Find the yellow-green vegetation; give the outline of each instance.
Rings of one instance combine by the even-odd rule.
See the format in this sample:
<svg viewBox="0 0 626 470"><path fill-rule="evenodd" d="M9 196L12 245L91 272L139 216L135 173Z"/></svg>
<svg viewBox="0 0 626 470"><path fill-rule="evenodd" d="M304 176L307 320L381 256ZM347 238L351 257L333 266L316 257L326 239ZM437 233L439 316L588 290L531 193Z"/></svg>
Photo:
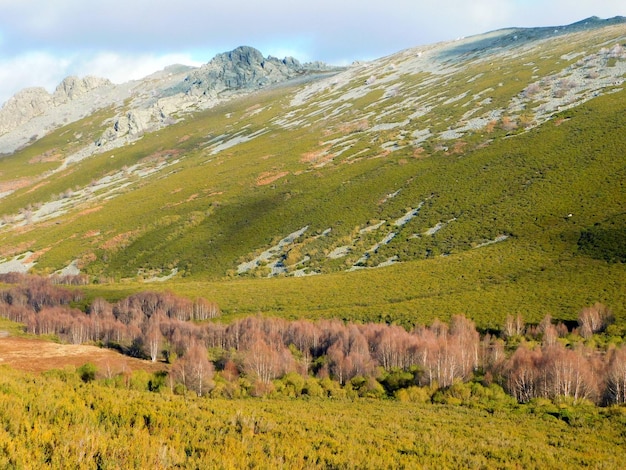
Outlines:
<svg viewBox="0 0 626 470"><path fill-rule="evenodd" d="M460 405L428 405L402 400L374 400L362 398L321 398L225 399L174 395L166 388L157 393L147 391L148 384L156 378L138 374L123 379L90 381L89 367L66 369L35 376L3 368L0 375L0 465L4 468L266 468L462 468L470 467L507 468L622 468L626 463L625 443L623 433L626 417L623 408L598 409L584 405L555 405L541 401L519 406L503 400L496 395Z"/></svg>
<svg viewBox="0 0 626 470"><path fill-rule="evenodd" d="M503 244L487 248L488 258L476 251L467 256L452 256L420 262L403 263L383 269L298 278L248 279L209 282L190 280L149 284L150 289L162 291L170 290L189 298L205 297L217 302L225 320L258 314L288 318L338 318L355 321L391 322L411 327L417 324L429 324L436 318L447 320L454 314L463 314L473 319L480 328L499 329L507 315L521 313L528 322L538 323L547 313L560 320L575 320L581 308L599 301L611 307L619 324L624 326L626 294L623 289L624 281L623 266L573 257L549 267L543 264L538 254L530 252L524 258L505 263L510 253ZM124 283L112 285L106 284L81 287L88 299L103 297L115 302L133 292L145 290L148 285L141 283ZM530 269L526 263L539 263Z"/></svg>
<svg viewBox="0 0 626 470"><path fill-rule="evenodd" d="M24 335L24 325L7 319L3 317L0 317L0 335L20 336Z"/></svg>
<svg viewBox="0 0 626 470"><path fill-rule="evenodd" d="M47 275L74 262L92 282L68 293L33 277L22 288L3 284L0 315L23 321L25 326L0 318L0 334L58 334L58 340L112 347L163 369L158 373L100 370L90 363L36 375L0 367L0 468L626 468L626 408L610 404L625 402L626 260L626 92L620 84L605 85L592 100L539 119L546 97L568 94L567 76L601 59L617 71L624 58L599 54L600 48L624 43L623 24L522 45L539 30L516 31L452 45L428 67L401 72L403 54L376 62L323 87L297 105L301 85L278 86L195 113L124 146L63 166L63 159L100 138L118 110L107 109L59 129L0 161L1 190L15 190L0 203L0 261L32 250L36 273ZM173 279L147 284L142 281L171 274Z"/></svg>

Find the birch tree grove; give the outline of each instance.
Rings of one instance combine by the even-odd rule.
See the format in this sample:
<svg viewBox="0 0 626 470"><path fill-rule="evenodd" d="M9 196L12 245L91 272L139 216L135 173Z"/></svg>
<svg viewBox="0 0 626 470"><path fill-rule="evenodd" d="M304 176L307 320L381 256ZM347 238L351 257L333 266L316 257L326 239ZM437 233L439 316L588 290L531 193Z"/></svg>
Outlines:
<svg viewBox="0 0 626 470"><path fill-rule="evenodd" d="M217 305L203 298L190 301L168 293L143 292L131 295L112 304L98 297L83 312L67 305L82 295L33 276L0 275L0 281L15 283L0 291L0 316L23 323L28 334L57 335L60 340L76 344L91 342L107 345L153 362L161 360L172 363L170 376L200 396L209 392L216 364L232 381L241 376L261 385L260 390L270 390L272 381L291 373L307 378L315 375L332 379L345 386L350 383L365 384L372 390L376 388L373 384L382 372L403 374L403 383L422 386L446 388L481 377L485 383L496 382L520 402L527 402L535 398L589 400L599 404L626 403L626 345L609 343L606 347L597 347L592 335L602 334L614 320L609 309L599 303L581 310L577 327L571 331L562 323L556 322L548 315L537 325L524 325L520 315L505 317L500 333L488 333L481 337L473 321L461 315L452 315L449 324L435 319L430 326L418 326L409 331L397 325L369 323L347 323L336 319L313 321L301 319L293 321L277 318L253 316L226 323L215 322L220 310ZM207 357L210 348L215 364Z"/></svg>

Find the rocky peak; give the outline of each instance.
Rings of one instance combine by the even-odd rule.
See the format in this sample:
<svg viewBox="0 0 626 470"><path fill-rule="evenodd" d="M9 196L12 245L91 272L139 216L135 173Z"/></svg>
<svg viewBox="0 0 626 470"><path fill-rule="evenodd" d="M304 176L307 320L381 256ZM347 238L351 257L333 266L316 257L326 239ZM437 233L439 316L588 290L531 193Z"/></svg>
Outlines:
<svg viewBox="0 0 626 470"><path fill-rule="evenodd" d="M291 57L280 59L271 56L265 57L257 48L242 46L231 51L219 54L200 68L175 65L153 74L134 84L115 85L106 79L89 76L82 78L71 76L64 79L51 95L44 88L24 90L13 97L0 110L0 151L7 153L13 151L34 135L42 135L57 127L59 122L78 119L97 109L132 97L129 107L118 114L98 141L98 146L112 148L138 138L146 131L157 129L175 122L174 116L188 110L206 109L222 99L239 94L252 92L261 88L310 73L327 72L335 69L319 62L303 64Z"/></svg>
<svg viewBox="0 0 626 470"><path fill-rule="evenodd" d="M211 61L189 75L181 85L177 91L188 95L216 97L224 92L251 91L257 89L292 78L307 71L315 71L309 67L304 68L299 61L291 57L280 59L269 56L265 58L257 49L247 46L241 46L231 51L216 55Z"/></svg>
<svg viewBox="0 0 626 470"><path fill-rule="evenodd" d="M249 66L262 65L265 59L260 51L252 47L246 46L240 46L232 51L220 54L214 57L209 63L226 63L230 62L234 65L238 65L240 66L245 65Z"/></svg>
<svg viewBox="0 0 626 470"><path fill-rule="evenodd" d="M112 85L112 83L107 79L97 77L89 76L82 78L74 76L69 76L64 79L57 87L53 95L54 104L62 104L75 99L97 88Z"/></svg>
<svg viewBox="0 0 626 470"><path fill-rule="evenodd" d="M302 65L299 61L291 57L280 59L269 56L265 58L259 50L248 46L241 46L231 51L218 54L211 61L199 68L191 70L185 78L160 92L149 96L156 97L156 102L144 102L142 106L138 100L130 111L117 117L96 143L99 147L110 148L129 142L139 137L145 132L163 127L175 121L173 116L187 109L204 109L213 105L220 99L243 93L249 93L269 85L281 82L309 72L328 71L333 68L319 62ZM164 71L150 76L155 79L164 77L168 74Z"/></svg>

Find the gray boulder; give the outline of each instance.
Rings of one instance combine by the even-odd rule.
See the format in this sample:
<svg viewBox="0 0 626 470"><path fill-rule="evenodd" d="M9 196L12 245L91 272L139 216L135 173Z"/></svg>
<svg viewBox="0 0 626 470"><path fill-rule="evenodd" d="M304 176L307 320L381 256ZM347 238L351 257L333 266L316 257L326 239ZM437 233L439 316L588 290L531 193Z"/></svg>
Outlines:
<svg viewBox="0 0 626 470"><path fill-rule="evenodd" d="M96 142L96 146L100 147L112 142L118 141L119 144L120 139L124 139L124 142L129 142L138 138L145 132L154 129L159 120L154 115L154 109L133 109L115 119L112 126L106 129L102 136Z"/></svg>

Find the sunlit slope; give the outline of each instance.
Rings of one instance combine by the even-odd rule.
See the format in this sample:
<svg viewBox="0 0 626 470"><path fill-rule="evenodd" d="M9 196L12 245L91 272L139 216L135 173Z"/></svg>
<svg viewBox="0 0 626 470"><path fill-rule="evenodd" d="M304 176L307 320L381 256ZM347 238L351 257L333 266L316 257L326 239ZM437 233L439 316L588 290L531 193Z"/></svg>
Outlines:
<svg viewBox="0 0 626 470"><path fill-rule="evenodd" d="M411 320L422 315L491 312L498 317L526 309L541 319L544 304L562 317L575 316L577 308L597 300L622 310L626 227L624 86L626 26L617 24L588 30L572 27L559 33L542 29L500 31L458 41L413 49L321 79L283 85L227 102L201 113L180 115L181 121L107 153L81 153L81 144L91 145L123 108L103 112L62 128L18 152L0 159L0 184L8 193L0 201L0 258L25 257L37 272L50 273L71 265L99 280L148 280L173 276L168 286L195 294L209 281L226 313L283 311L287 315L312 315ZM227 294L232 279L307 276L304 280L238 281L231 287L238 300ZM279 298L305 299L304 289L316 293L311 302L283 301ZM345 292L338 285L354 286Z"/></svg>

